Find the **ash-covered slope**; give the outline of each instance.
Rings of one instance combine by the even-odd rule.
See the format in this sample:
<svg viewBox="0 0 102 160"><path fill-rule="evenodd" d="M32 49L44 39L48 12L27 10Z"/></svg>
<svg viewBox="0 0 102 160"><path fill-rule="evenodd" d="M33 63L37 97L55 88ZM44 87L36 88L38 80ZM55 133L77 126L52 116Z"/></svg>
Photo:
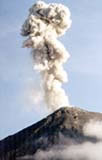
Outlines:
<svg viewBox="0 0 102 160"><path fill-rule="evenodd" d="M98 121L102 121L102 114L100 113L90 112L74 107L68 108L70 107L65 107L58 110L46 118L35 124L19 132L0 141L0 160L13 160L17 159L19 160L26 156L31 156L27 159L32 159L36 160L35 156L34 156L37 151L39 150L43 150L45 151L50 149L51 147L56 146L65 145L67 142L67 146L71 144L72 142L77 143L82 143L86 141L91 141L89 142L95 143L97 140L97 138L90 136L85 136L83 133L83 126L91 120ZM29 158L32 156L33 154L33 158ZM44 158L41 160L45 160ZM70 160L72 159L68 159L66 160Z"/></svg>

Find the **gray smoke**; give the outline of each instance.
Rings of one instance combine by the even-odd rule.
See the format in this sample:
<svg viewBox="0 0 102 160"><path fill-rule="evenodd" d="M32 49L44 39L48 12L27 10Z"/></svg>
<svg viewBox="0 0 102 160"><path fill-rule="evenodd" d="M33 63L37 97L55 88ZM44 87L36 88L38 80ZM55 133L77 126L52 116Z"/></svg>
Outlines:
<svg viewBox="0 0 102 160"><path fill-rule="evenodd" d="M43 87L44 91L44 95L45 101L48 107L52 109L56 109L62 106L67 106L69 105L69 101L63 88L62 89L62 84L63 82L67 82L67 74L64 69L63 64L70 58L69 54L61 42L57 40L57 38L65 33L67 29L71 27L70 13L69 9L61 4L52 3L50 4L46 4L46 3L42 1L37 1L29 10L29 14L22 27L21 35L29 37L28 38L28 39L24 41L23 46L23 47L32 48L32 54L34 65L34 69L40 72L41 78L41 83Z"/></svg>

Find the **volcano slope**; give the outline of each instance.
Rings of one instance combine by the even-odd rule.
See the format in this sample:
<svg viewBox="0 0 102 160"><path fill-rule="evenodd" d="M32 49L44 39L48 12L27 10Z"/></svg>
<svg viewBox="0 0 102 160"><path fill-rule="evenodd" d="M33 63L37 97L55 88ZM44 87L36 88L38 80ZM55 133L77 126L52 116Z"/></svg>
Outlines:
<svg viewBox="0 0 102 160"><path fill-rule="evenodd" d="M63 107L53 113L37 123L31 126L26 128L19 132L0 141L0 160L24 160L22 159L31 160L78 160L74 157L69 155L70 156L63 157L61 153L67 145L67 151L69 146L69 149L71 145L78 145L87 142L94 144L96 144L99 140L96 136L92 135L85 135L83 129L85 125L91 121L98 122L96 121L101 122L102 120L102 115L101 113L91 112L86 111L76 107ZM81 158L77 158L79 159L84 160L89 159L84 157L82 155ZM58 155L60 156L53 154L53 150L60 154ZM47 153L49 154L44 154Z"/></svg>

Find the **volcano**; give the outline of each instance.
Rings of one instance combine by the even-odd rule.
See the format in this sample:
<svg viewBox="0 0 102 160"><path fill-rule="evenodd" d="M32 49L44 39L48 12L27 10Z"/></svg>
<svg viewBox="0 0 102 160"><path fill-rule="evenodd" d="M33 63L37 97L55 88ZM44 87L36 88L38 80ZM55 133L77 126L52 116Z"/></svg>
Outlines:
<svg viewBox="0 0 102 160"><path fill-rule="evenodd" d="M84 135L83 130L83 126L91 120L98 121L102 121L102 115L101 113L91 112L75 107L63 107L53 113L42 120L33 125L28 127L13 135L9 136L6 138L0 141L0 160L24 160L22 159L31 160L45 160L44 158L36 159L36 154L40 151L48 151L56 146L65 146L65 145L69 146L73 143L80 144L86 142L96 143L98 140L96 137L92 136L88 136ZM48 158L51 160L59 160L60 159L53 158ZM73 160L68 158L67 158L67 160Z"/></svg>

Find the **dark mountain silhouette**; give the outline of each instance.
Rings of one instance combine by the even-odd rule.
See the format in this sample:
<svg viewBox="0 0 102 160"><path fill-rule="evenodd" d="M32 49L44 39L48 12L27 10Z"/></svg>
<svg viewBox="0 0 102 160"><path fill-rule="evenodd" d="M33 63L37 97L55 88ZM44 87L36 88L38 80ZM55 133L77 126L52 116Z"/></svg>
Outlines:
<svg viewBox="0 0 102 160"><path fill-rule="evenodd" d="M26 128L19 132L0 141L0 160L23 160L26 155L30 156L35 154L38 150L47 150L53 146L67 143L68 144L67 145L71 143L70 139L75 142L78 143L82 143L86 141L96 142L98 140L94 137L89 137L84 135L83 132L83 126L92 119L96 121L98 120L102 121L102 113L90 112L74 107L68 108L70 107L63 107L56 111L52 114L35 124L27 128ZM67 137L67 142L66 141L63 137ZM32 160L29 158L25 160Z"/></svg>

